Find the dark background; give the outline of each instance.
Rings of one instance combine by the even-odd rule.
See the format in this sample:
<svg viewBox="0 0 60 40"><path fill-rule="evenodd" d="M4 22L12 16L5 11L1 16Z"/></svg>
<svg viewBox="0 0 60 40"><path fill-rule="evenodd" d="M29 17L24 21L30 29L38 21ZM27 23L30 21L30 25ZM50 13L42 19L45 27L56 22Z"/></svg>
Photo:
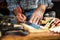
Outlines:
<svg viewBox="0 0 60 40"><path fill-rule="evenodd" d="M46 12L53 11L57 12L56 13L56 17L59 18L60 18L60 0L53 0L52 3L53 1L54 5L52 9L47 9ZM0 13L3 13L5 15L9 15L9 10L7 8L7 3L6 2L2 2L1 4L0 2Z"/></svg>
<svg viewBox="0 0 60 40"><path fill-rule="evenodd" d="M53 1L54 5L52 9L48 9L46 10L47 12L51 11L55 11L56 13L56 17L59 18L60 18L60 0L53 0L52 3Z"/></svg>
<svg viewBox="0 0 60 40"><path fill-rule="evenodd" d="M53 1L54 5L52 9L52 10L56 11L56 17L59 18L60 18L60 1L54 1L54 3Z"/></svg>

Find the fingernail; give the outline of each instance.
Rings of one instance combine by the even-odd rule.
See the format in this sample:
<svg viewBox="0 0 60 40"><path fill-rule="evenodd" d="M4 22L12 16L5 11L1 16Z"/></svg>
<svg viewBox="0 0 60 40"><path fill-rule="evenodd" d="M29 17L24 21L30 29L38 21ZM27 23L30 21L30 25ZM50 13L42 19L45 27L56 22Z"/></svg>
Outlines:
<svg viewBox="0 0 60 40"><path fill-rule="evenodd" d="M32 21L28 21L31 23L32 23Z"/></svg>

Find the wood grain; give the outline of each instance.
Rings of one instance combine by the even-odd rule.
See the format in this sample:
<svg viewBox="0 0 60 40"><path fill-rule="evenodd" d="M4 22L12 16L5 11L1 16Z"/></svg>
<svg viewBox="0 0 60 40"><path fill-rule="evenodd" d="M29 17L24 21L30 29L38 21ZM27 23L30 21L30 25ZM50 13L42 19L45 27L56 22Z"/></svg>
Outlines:
<svg viewBox="0 0 60 40"><path fill-rule="evenodd" d="M12 35L7 35L1 38L3 39L0 40L59 40L60 38L60 34L58 34L47 32L43 32L39 33L32 33L26 36L22 36Z"/></svg>

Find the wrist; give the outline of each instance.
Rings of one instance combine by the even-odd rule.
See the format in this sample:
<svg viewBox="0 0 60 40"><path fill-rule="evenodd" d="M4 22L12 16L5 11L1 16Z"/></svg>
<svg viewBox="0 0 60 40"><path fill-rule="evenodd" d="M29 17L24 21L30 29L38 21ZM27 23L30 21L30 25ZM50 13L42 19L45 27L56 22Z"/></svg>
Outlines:
<svg viewBox="0 0 60 40"><path fill-rule="evenodd" d="M20 13L17 8L13 10L13 14L16 16L16 15L20 14Z"/></svg>
<svg viewBox="0 0 60 40"><path fill-rule="evenodd" d="M41 4L41 5L38 6L37 11L43 14L44 14L44 13L46 9L46 5Z"/></svg>

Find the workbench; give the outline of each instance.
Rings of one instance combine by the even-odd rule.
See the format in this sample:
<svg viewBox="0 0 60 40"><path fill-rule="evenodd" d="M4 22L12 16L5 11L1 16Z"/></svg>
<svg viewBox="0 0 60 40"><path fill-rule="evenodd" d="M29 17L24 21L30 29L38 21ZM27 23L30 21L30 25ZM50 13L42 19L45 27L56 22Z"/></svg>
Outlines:
<svg viewBox="0 0 60 40"><path fill-rule="evenodd" d="M58 34L50 32L42 32L38 33L31 33L26 36L21 36L13 35L9 35L3 36L1 40L60 40L60 34Z"/></svg>

